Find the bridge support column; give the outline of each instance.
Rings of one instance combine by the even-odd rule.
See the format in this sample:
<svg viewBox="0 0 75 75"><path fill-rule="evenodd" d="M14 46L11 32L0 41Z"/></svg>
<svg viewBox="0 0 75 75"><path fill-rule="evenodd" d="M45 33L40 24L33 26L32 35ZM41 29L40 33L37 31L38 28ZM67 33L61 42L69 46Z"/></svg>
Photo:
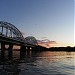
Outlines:
<svg viewBox="0 0 75 75"><path fill-rule="evenodd" d="M1 42L1 60L4 60L5 58L5 42Z"/></svg>
<svg viewBox="0 0 75 75"><path fill-rule="evenodd" d="M10 44L8 50L8 58L11 59L12 59L13 51L13 44Z"/></svg>
<svg viewBox="0 0 75 75"><path fill-rule="evenodd" d="M32 47L33 52L35 49L35 47Z"/></svg>
<svg viewBox="0 0 75 75"><path fill-rule="evenodd" d="M20 58L22 58L26 57L26 47L25 46L21 46L20 51Z"/></svg>
<svg viewBox="0 0 75 75"><path fill-rule="evenodd" d="M30 50L30 46L28 46L28 50Z"/></svg>

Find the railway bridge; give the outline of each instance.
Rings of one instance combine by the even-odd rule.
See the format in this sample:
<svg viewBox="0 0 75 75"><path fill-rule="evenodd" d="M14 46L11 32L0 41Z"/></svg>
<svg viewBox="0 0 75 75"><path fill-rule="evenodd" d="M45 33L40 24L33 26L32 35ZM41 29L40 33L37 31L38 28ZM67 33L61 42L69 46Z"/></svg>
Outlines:
<svg viewBox="0 0 75 75"><path fill-rule="evenodd" d="M1 50L1 55L2 59L5 58L5 49L6 51L5 45L9 45L8 50L8 58L11 59L13 54L13 46L16 45L20 46L20 56L21 58L26 50L27 49L31 49L29 48L34 49L35 46L37 46L37 41L35 40L33 40L28 37L24 38L22 34L18 28L17 28L12 24L7 22L1 21L0 22L0 36ZM31 43L28 42L33 42L33 44Z"/></svg>

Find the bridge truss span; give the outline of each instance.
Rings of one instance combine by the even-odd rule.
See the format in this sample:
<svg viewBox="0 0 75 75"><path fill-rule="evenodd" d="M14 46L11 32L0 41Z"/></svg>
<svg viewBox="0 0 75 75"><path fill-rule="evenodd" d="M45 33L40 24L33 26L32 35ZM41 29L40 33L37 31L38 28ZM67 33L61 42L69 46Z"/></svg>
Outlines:
<svg viewBox="0 0 75 75"><path fill-rule="evenodd" d="M21 41L24 41L24 38L22 34L19 30L20 29L18 29L13 25L10 23L2 21L0 21L0 36L1 36L5 37L10 38Z"/></svg>

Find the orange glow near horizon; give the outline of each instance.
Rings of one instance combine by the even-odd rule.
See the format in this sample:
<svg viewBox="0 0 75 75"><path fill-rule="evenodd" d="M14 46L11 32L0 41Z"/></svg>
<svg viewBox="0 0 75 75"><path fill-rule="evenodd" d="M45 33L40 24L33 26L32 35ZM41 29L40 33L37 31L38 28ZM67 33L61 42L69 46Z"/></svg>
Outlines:
<svg viewBox="0 0 75 75"><path fill-rule="evenodd" d="M70 43L60 42L56 44L53 46L60 47L65 47L69 46L74 47L74 43Z"/></svg>
<svg viewBox="0 0 75 75"><path fill-rule="evenodd" d="M38 44L47 48L54 47L68 47L66 46L74 47L75 46L74 43L68 43L62 42L58 42L54 44L47 43L49 44L39 43Z"/></svg>

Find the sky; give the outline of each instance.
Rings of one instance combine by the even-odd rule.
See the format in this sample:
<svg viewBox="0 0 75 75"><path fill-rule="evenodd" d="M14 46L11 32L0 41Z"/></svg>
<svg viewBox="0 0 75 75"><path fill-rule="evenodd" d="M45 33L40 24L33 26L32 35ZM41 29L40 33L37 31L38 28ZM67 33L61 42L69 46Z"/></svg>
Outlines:
<svg viewBox="0 0 75 75"><path fill-rule="evenodd" d="M33 36L38 40L43 40L45 41L41 41L43 46L43 44L49 46L74 46L74 31L75 33L74 28L75 28L74 25L74 7L75 7L74 5L75 1L73 0L0 0L0 21L5 21L10 23L14 25L21 31L24 36L25 37L29 36ZM55 43L52 43L52 41L55 41Z"/></svg>

